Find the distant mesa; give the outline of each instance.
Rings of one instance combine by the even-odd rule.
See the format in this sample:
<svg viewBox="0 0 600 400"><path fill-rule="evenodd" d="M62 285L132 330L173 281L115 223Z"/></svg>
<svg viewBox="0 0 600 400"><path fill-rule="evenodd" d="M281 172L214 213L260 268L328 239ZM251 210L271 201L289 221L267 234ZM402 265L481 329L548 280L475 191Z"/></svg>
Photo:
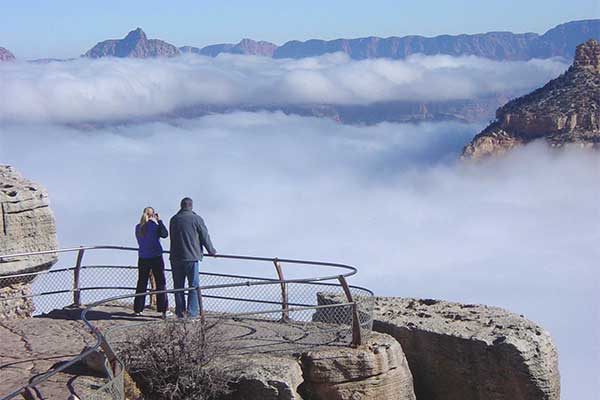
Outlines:
<svg viewBox="0 0 600 400"><path fill-rule="evenodd" d="M541 35L530 33L492 32L468 35L442 35L434 37L412 36L382 38L376 37L349 39L296 41L290 41L277 48L274 54L274 58L299 58L315 56L336 52L344 52L354 59L382 58L403 59L413 54L462 56L471 55L497 60L528 60L534 58L548 58L558 56L573 58L575 46L591 38L600 39L600 20L582 20L561 24Z"/></svg>
<svg viewBox="0 0 600 400"><path fill-rule="evenodd" d="M600 19L568 22L554 27L542 35L535 33L492 32L476 34L444 35L428 37L414 35L410 36L381 38L373 36L363 38L326 40L312 39L305 41L291 40L280 46L270 42L245 39L236 44L230 43L215 44L203 47L183 46L178 48L166 42L155 39L148 39L140 27L129 33L124 39L102 41L84 55L93 58L110 56L115 57L169 57L184 53L191 53L214 57L223 53L297 59L324 55L329 53L342 52L356 60L375 58L403 59L414 54L462 56L476 56L496 60L529 60L535 58L566 57L573 58L576 45L592 38L600 41Z"/></svg>
<svg viewBox="0 0 600 400"><path fill-rule="evenodd" d="M561 147L565 145L600 149L600 45L594 38L576 47L576 52L572 66L562 75L529 94L511 101L496 111L496 120L475 137L471 143L464 148L462 158L467 159L479 159L504 153L517 146L536 140L544 140L553 147Z"/></svg>
<svg viewBox="0 0 600 400"><path fill-rule="evenodd" d="M158 39L148 39L142 28L138 28L126 34L128 35L123 39L107 40L99 43L84 54L84 57L94 58L107 57L153 58L160 57L172 57L180 54L179 49L173 45Z"/></svg>
<svg viewBox="0 0 600 400"><path fill-rule="evenodd" d="M0 62L7 61L11 61L15 60L15 56L7 49L3 47L0 47Z"/></svg>
<svg viewBox="0 0 600 400"><path fill-rule="evenodd" d="M269 57L273 57L274 54L278 46L273 43L265 41L255 41L251 39L242 39L239 43L235 44L228 43L211 45L201 48L189 46L183 46L178 49L183 53L191 53L214 57L222 53L226 53L246 55L251 55Z"/></svg>
<svg viewBox="0 0 600 400"><path fill-rule="evenodd" d="M582 20L561 24L541 35L534 33L491 32L478 34L442 35L434 37L412 36L382 38L373 36L363 38L326 40L312 39L305 41L291 40L280 46L268 42L245 39L236 44L218 44L199 48L187 46L179 48L183 53L189 52L214 57L221 53L246 54L278 58L287 58L298 59L319 56L330 53L341 52L356 60L378 58L403 59L414 54L464 56L471 55L496 60L528 60L534 58L543 58L558 57L573 58L576 45L592 38L600 40L600 20Z"/></svg>

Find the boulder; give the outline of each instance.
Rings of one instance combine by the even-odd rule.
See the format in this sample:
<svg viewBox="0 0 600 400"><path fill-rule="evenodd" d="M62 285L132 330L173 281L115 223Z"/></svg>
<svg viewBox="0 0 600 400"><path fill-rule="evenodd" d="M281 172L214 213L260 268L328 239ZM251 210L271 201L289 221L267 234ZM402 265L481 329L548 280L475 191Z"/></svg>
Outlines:
<svg viewBox="0 0 600 400"><path fill-rule="evenodd" d="M560 396L560 383L557 351L548 332L539 326L521 316L496 307L454 303L435 300L422 300L406 298L376 298L373 330L389 334L399 341L406 355L413 376L416 396L420 400L558 400Z"/></svg>
<svg viewBox="0 0 600 400"><path fill-rule="evenodd" d="M364 345L354 348L345 348L311 351L303 354L301 359L304 376L303 390L306 394L305 398L329 400L358 400L362 399L377 400L415 400L412 377L405 356L399 343L388 335L373 333Z"/></svg>
<svg viewBox="0 0 600 400"><path fill-rule="evenodd" d="M100 349L92 351L85 357L80 362L88 369L103 376L106 372L107 364L107 360L106 356ZM80 353L80 355L90 350L92 346L85 346Z"/></svg>
<svg viewBox="0 0 600 400"><path fill-rule="evenodd" d="M56 228L53 214L49 207L48 194L43 187L24 178L13 168L9 166L0 165L0 255L57 249ZM32 277L25 276L16 278L8 278L7 275L19 274L47 270L58 260L55 254L15 258L0 258L0 318L21 318L30 316L33 309L31 301L27 299L3 301L1 299L29 294Z"/></svg>

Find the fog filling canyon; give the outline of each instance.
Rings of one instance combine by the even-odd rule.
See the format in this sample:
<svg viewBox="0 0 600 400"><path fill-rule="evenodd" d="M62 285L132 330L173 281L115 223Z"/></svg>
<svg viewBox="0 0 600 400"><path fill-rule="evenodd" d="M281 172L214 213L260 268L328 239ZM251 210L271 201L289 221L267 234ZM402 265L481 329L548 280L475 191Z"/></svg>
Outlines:
<svg viewBox="0 0 600 400"><path fill-rule="evenodd" d="M85 130L58 124L145 116L200 102L256 103L305 102L328 99L335 103L358 103L403 98L469 97L496 90L532 88L561 73L566 65L560 60L502 63L473 58L417 57L407 61L351 61L336 55L296 61L229 56L210 59L189 57L163 61L109 60L43 65L18 63L0 67L0 92L7 94L0 104L0 159L48 188L57 218L60 243L65 247L86 244L134 244L133 228L144 205L153 205L165 218L175 213L181 196L192 196L198 212L204 216L218 252L338 261L358 266L360 273L352 282L371 288L378 295L435 298L500 306L530 318L550 331L559 348L564 399L593 398L598 391L597 372L600 358L597 260L600 256L600 158L597 153L570 151L553 152L540 145L529 145L505 157L476 164L457 162L461 148L486 124L449 123L341 125L329 120L262 112L242 112L160 122L128 124Z"/></svg>
<svg viewBox="0 0 600 400"><path fill-rule="evenodd" d="M417 101L466 99L502 92L525 92L555 77L569 65L564 59L531 60L526 62L500 62L474 57L427 56L414 55L405 60L380 59L353 61L346 55L337 53L318 57L295 60L276 60L264 57L221 55L215 58L196 56L184 56L171 59L121 59L79 60L38 64L22 62L4 63L0 67L0 88L6 101L0 102L0 121L49 121L65 123L96 122L146 117L196 105L295 105L312 103L347 105L400 100Z"/></svg>

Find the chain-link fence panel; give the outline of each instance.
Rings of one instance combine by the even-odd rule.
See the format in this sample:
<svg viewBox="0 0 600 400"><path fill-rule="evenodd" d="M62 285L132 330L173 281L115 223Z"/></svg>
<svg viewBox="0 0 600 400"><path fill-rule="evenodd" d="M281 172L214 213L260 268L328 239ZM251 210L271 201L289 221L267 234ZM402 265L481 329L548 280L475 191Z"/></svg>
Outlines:
<svg viewBox="0 0 600 400"><path fill-rule="evenodd" d="M17 318L24 318L49 312L55 309L65 307L72 303L73 273L73 268L60 268L55 270L0 276L0 316L8 319Z"/></svg>
<svg viewBox="0 0 600 400"><path fill-rule="evenodd" d="M81 304L89 304L112 297L135 293L136 284L137 282L138 270L136 266L121 266L99 265L82 266L80 276L81 300ZM133 302L133 298L122 300L131 303Z"/></svg>
<svg viewBox="0 0 600 400"><path fill-rule="evenodd" d="M115 376L108 379L108 381L97 389L85 395L85 400L125 400L124 375L124 369L121 369L119 373Z"/></svg>

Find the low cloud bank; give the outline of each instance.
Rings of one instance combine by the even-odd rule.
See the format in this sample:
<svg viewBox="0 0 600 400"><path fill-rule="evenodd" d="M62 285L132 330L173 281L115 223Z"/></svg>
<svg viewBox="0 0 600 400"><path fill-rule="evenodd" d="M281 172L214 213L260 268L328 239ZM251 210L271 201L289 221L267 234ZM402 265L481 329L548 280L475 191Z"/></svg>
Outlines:
<svg viewBox="0 0 600 400"><path fill-rule="evenodd" d="M472 166L455 162L460 149L482 126L443 123L415 125L383 124L367 127L341 126L327 120L286 116L280 113L237 113L186 120L119 127L84 132L50 125L5 125L0 132L0 160L16 165L23 173L49 187L59 224L60 241L63 246L96 243L134 243L132 232L143 206L152 204L165 216L173 214L182 195L194 197L198 210L205 218L219 252L332 260L357 265L361 272L353 281L371 288L379 295L428 297L502 306L540 323L552 333L560 351L564 398L592 398L597 392L600 286L596 263L600 256L600 190L600 158L597 153L573 152L552 152L542 146L530 145L503 158Z"/></svg>
<svg viewBox="0 0 600 400"><path fill-rule="evenodd" d="M80 59L68 62L37 64L21 62L0 64L0 92L5 101L0 102L0 121L44 121L64 123L103 122L160 115L184 108L204 105L217 106L245 106L320 104L361 105L390 101L434 101L467 99L503 93L521 93L541 85L564 71L568 64L561 59L533 60L525 62L500 62L474 57L428 56L414 55L405 60L378 59L355 61L341 53L297 60L279 60L250 56L224 55L214 58L190 55L168 59Z"/></svg>

